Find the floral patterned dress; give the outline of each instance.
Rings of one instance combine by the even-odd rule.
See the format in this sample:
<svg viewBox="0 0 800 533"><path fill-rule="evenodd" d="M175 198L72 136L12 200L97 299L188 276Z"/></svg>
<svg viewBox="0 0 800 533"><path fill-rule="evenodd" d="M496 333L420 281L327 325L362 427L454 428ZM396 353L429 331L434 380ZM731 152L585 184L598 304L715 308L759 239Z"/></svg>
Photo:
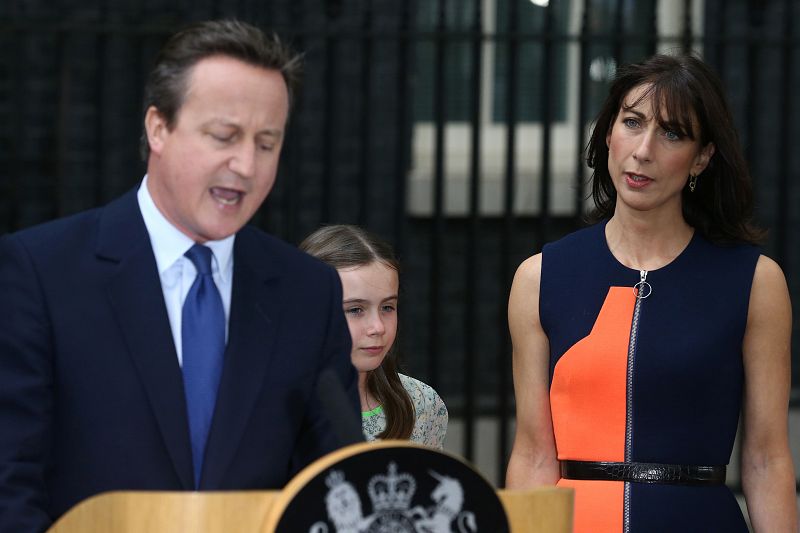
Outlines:
<svg viewBox="0 0 800 533"><path fill-rule="evenodd" d="M417 443L435 448L442 449L446 433L448 421L448 414L445 404L433 388L418 380L403 374L399 374L403 386L410 396L416 415L415 425L409 440ZM367 441L373 441L386 428L386 417L381 405L368 412L362 412L362 430Z"/></svg>

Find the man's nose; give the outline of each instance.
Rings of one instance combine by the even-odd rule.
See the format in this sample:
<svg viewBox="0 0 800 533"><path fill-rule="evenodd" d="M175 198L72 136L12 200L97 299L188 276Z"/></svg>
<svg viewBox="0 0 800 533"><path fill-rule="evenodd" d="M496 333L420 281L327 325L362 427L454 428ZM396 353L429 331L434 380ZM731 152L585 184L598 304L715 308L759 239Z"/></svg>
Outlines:
<svg viewBox="0 0 800 533"><path fill-rule="evenodd" d="M231 171L242 177L247 178L253 177L255 170L255 166L256 148L255 143L245 142L241 142L232 156L229 161L229 167Z"/></svg>

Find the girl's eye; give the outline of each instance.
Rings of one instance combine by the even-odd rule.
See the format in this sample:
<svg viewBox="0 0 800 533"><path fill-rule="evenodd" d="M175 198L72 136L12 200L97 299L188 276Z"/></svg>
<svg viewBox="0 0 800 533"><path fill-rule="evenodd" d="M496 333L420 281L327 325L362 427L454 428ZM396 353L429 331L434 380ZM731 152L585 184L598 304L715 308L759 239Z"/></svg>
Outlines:
<svg viewBox="0 0 800 533"><path fill-rule="evenodd" d="M382 308L383 312L390 313L395 311L395 306L391 305L384 305Z"/></svg>
<svg viewBox="0 0 800 533"><path fill-rule="evenodd" d="M353 307L345 309L345 313L350 315L357 316L363 314L363 308L359 307Z"/></svg>

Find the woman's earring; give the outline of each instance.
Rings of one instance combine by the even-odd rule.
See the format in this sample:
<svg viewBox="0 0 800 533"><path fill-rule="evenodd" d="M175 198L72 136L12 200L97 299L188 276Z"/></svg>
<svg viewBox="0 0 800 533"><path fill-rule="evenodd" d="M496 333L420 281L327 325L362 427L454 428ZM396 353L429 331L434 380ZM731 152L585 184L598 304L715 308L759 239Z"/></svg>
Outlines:
<svg viewBox="0 0 800 533"><path fill-rule="evenodd" d="M689 186L690 192L694 192L697 184L697 175L691 174L690 173Z"/></svg>

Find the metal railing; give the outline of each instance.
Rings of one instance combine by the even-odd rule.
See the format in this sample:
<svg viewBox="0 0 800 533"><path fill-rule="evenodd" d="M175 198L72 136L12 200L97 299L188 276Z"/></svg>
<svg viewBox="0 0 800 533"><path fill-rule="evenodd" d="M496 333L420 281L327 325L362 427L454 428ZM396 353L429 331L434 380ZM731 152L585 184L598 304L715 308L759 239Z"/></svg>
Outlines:
<svg viewBox="0 0 800 533"><path fill-rule="evenodd" d="M52 7L26 11L17 3L0 9L0 234L106 202L137 183L144 170L137 153L141 124L141 88L149 65L162 39L187 20L231 15L277 31L306 52L306 82L292 120L277 187L252 222L294 243L324 222L346 222L364 225L393 242L403 261L401 341L410 371L440 390L454 417L464 421L462 452L474 458L478 416L489 415L498 419L496 471L503 472L510 445L513 398L505 304L515 266L546 243L579 226L585 205L587 173L582 149L611 65L647 56L662 47L699 48L725 81L753 170L762 223L773 230L765 250L783 266L795 301L800 301L800 284L797 201L799 164L791 144L800 123L791 90L800 74L793 14L800 12L798 0L646 2L623 0L553 0L542 9L525 0L329 1L210 1L184 8L164 0L163 11L116 12L108 4L78 12ZM466 157L463 208L448 206L455 187L453 164ZM424 123L434 132L425 152L433 165L421 172L417 137ZM411 189L411 174L418 176L429 207L418 210ZM522 91L532 81L523 68L532 56L539 60L535 94ZM569 142L568 167L551 155ZM522 196L519 184L534 183L531 201ZM676 30L665 34L664 15L676 21ZM497 192L497 207L486 209L484 199ZM500 169L492 182L484 169L490 163ZM459 113L451 108L456 94L466 103ZM559 209L553 203L565 189L570 195ZM538 132L530 144L525 130L533 124ZM798 361L800 340L795 327L794 360ZM468 132L463 138L452 133L458 123ZM497 92L496 106L486 96L486 89Z"/></svg>

